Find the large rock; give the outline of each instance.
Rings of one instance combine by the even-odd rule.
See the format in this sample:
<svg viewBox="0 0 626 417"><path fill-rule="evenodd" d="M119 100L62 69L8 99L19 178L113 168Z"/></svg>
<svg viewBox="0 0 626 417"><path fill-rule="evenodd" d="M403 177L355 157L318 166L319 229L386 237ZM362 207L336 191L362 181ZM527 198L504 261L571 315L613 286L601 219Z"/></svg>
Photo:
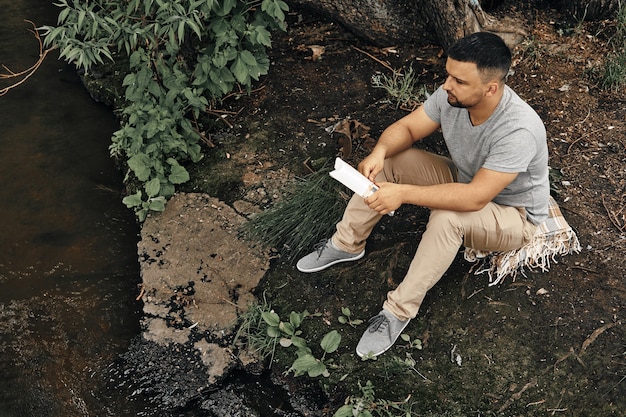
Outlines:
<svg viewBox="0 0 626 417"><path fill-rule="evenodd" d="M143 225L138 250L143 285L142 298L144 305L143 330L141 340L136 341L124 359L131 374L143 377L135 381L143 393L174 406L181 406L200 392L222 380L238 361L229 348L239 314L247 309L254 298L253 291L269 267L269 258L262 249L240 238L239 228L246 220L223 202L204 194L177 194L168 202L165 212L148 217ZM190 392L180 392L185 389L179 385L174 404L165 391L177 381L189 377L190 372L194 374ZM171 360L158 357L169 354L179 356L185 363L185 367L167 366L159 368L159 362L165 365ZM150 373L166 384L150 384ZM177 371L186 375L176 375Z"/></svg>

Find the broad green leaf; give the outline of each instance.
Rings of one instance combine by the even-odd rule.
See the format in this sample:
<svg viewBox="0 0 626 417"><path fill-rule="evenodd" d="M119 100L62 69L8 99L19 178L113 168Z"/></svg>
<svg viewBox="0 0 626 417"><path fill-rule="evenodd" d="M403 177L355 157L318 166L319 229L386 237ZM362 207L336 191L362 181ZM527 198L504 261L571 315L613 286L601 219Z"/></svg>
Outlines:
<svg viewBox="0 0 626 417"><path fill-rule="evenodd" d="M321 375L328 375L328 372L325 364L321 362L318 361L317 363L308 369L308 376L313 378L317 377Z"/></svg>
<svg viewBox="0 0 626 417"><path fill-rule="evenodd" d="M353 412L353 406L350 404L346 404L341 407L337 410L333 416L334 417L354 417L355 414Z"/></svg>
<svg viewBox="0 0 626 417"><path fill-rule="evenodd" d="M298 358L292 363L291 369L296 370L302 372L307 372L316 365L318 361L315 357L310 354L306 354Z"/></svg>
<svg viewBox="0 0 626 417"><path fill-rule="evenodd" d="M340 344L341 340L341 336L337 330L333 330L326 334L320 343L320 345L326 353L331 353L337 350Z"/></svg>
<svg viewBox="0 0 626 417"><path fill-rule="evenodd" d="M280 330L286 334L292 336L290 335L294 335L294 327L289 323L284 322L280 322L279 327Z"/></svg>
<svg viewBox="0 0 626 417"><path fill-rule="evenodd" d="M289 320L292 325L296 328L300 327L302 321L302 317L299 313L292 311L290 314L290 318Z"/></svg>
<svg viewBox="0 0 626 417"><path fill-rule="evenodd" d="M275 326L271 326L267 328L267 335L273 338L277 338L281 336L281 334L277 327Z"/></svg>
<svg viewBox="0 0 626 417"><path fill-rule="evenodd" d="M191 20L190 19L187 23L187 24L194 32L201 41L202 38L202 33L200 27L197 23Z"/></svg>
<svg viewBox="0 0 626 417"><path fill-rule="evenodd" d="M184 36L185 22L184 20L180 20L178 27L178 42L183 43L184 41Z"/></svg>
<svg viewBox="0 0 626 417"><path fill-rule="evenodd" d="M257 43L267 47L271 47L271 38L270 33L265 27L261 26L256 26L254 30L255 36L255 43Z"/></svg>
<svg viewBox="0 0 626 417"><path fill-rule="evenodd" d="M162 197L159 197L151 199L148 208L152 211L163 212L165 209L165 199Z"/></svg>
<svg viewBox="0 0 626 417"><path fill-rule="evenodd" d="M245 63L241 56L238 56L235 60L230 69L233 74L238 82L244 85L248 85L250 81L249 73L248 71L248 67Z"/></svg>
<svg viewBox="0 0 626 417"><path fill-rule="evenodd" d="M266 311L262 312L261 316L266 323L271 326L275 326L278 327L280 323L280 319L277 313L276 313L272 311L269 312Z"/></svg>
<svg viewBox="0 0 626 417"><path fill-rule="evenodd" d="M163 197L167 198L172 197L175 191L175 188L173 184L165 184L161 183L161 189L160 193Z"/></svg>
<svg viewBox="0 0 626 417"><path fill-rule="evenodd" d="M144 187L145 191L149 198L156 197L159 193L161 186L160 182L158 178L153 178L153 179L147 182Z"/></svg>
<svg viewBox="0 0 626 417"><path fill-rule="evenodd" d="M253 54L251 52L247 50L242 50L239 55L244 63L248 66L254 67L257 66L257 61Z"/></svg>
<svg viewBox="0 0 626 417"><path fill-rule="evenodd" d="M81 10L78 17L77 24L79 28L83 25L83 22L86 16L86 12L83 10Z"/></svg>
<svg viewBox="0 0 626 417"><path fill-rule="evenodd" d="M181 184L189 181L190 177L188 171L183 167L179 165L175 165L171 167L171 172L168 178L172 184Z"/></svg>
<svg viewBox="0 0 626 417"><path fill-rule="evenodd" d="M128 160L128 164L137 177L139 181L147 181L150 176L151 166L149 158L144 154L137 154L132 157Z"/></svg>
<svg viewBox="0 0 626 417"><path fill-rule="evenodd" d="M302 349L308 349L307 343L305 339L302 338L297 336L293 336L291 339L292 342L295 347Z"/></svg>
<svg viewBox="0 0 626 417"><path fill-rule="evenodd" d="M140 222L144 222L147 217L148 211L147 209L143 208L137 211L136 212L137 217L139 221Z"/></svg>
<svg viewBox="0 0 626 417"><path fill-rule="evenodd" d="M124 197L122 201L128 208L131 208L141 206L142 202L143 202L141 197L142 195L141 191L138 191L137 193Z"/></svg>

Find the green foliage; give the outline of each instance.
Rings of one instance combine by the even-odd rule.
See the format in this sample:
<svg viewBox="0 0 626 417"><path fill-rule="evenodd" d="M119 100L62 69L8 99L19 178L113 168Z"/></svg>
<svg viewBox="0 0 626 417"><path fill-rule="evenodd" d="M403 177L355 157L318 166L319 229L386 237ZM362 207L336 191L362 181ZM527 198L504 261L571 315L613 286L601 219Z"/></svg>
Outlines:
<svg viewBox="0 0 626 417"><path fill-rule="evenodd" d="M254 216L244 227L246 232L253 238L279 250L288 259L297 259L306 251L311 250L315 243L331 235L345 208L348 197L342 190L343 186L328 175L330 168L324 168L295 183L288 197L271 208Z"/></svg>
<svg viewBox="0 0 626 417"><path fill-rule="evenodd" d="M273 362L275 350L280 347L294 350L295 358L284 374L292 373L297 377L306 375L312 378L323 376L328 378L331 370L339 367L330 356L339 349L342 338L338 330L331 330L324 335L319 343L322 357L316 356L303 335L301 325L306 318L320 315L312 315L305 311L300 313L292 311L287 320L283 320L272 308L263 295L261 304L255 303L244 313L233 344L240 347L245 346ZM366 417L383 416L390 417L413 416L414 404L409 397L402 401L390 401L376 398L373 385L369 380L364 386L359 383L360 395L348 397L342 407L335 412L334 417L344 417L351 416ZM394 356L392 362L401 372L412 371L426 379L416 368L416 362L407 351L405 360ZM402 338L407 343L406 348L421 349L421 341L412 339L403 333ZM342 311L343 317L350 317L350 309L343 307ZM343 381L346 375L337 380ZM331 378L323 381L332 381Z"/></svg>
<svg viewBox="0 0 626 417"><path fill-rule="evenodd" d="M609 43L613 48L614 52L607 57L602 74L601 81L602 88L618 92L626 86L626 3L621 3L619 11L616 20L616 30L614 35L611 39Z"/></svg>
<svg viewBox="0 0 626 417"><path fill-rule="evenodd" d="M403 341L407 343L405 347L409 349L416 349L421 350L422 348L422 343L420 339L411 339L410 335L402 333L400 336Z"/></svg>
<svg viewBox="0 0 626 417"><path fill-rule="evenodd" d="M414 402L410 401L410 396L403 401L390 401L376 398L373 384L368 380L365 385L359 384L361 395L348 397L345 402L345 404L336 411L333 417L372 417L376 416L395 417L409 417L414 416L413 409Z"/></svg>
<svg viewBox="0 0 626 417"><path fill-rule="evenodd" d="M271 309L271 305L265 302L261 305L254 303L242 317L242 323L235 338L235 345L241 338L245 338L248 347L266 358L270 357L270 364L273 359L276 347L295 348L295 359L290 367L285 373L293 372L295 376L307 375L314 378L320 376L329 377L329 369L333 363L333 359L328 359L325 355L333 353L338 349L341 341L341 335L334 329L324 335L319 345L323 353L321 358L317 358L302 335L301 325L304 319L310 315L307 311L301 312L291 312L287 321L283 321L277 313Z"/></svg>
<svg viewBox="0 0 626 417"><path fill-rule="evenodd" d="M270 29L285 29L285 12L289 8L283 0L190 0L104 0L89 2L59 0L54 4L61 9L56 27L45 26L45 46L58 45L61 58L88 72L93 66L125 56L129 63L128 73L124 79L126 106L122 112L124 125L112 136L111 155L127 160L129 169L127 180L131 174L143 187L123 200L126 205L135 209L140 221L144 220L149 211L163 211L166 199L173 195L176 185L186 182L190 176L182 164L202 159L197 120L209 104L229 93L239 84L249 90L253 82L268 71L270 65L265 49L271 46Z"/></svg>
<svg viewBox="0 0 626 417"><path fill-rule="evenodd" d="M279 340L279 335L271 335L272 331L268 331L269 326L266 319L268 318L272 319L273 315L267 315L273 311L270 303L268 303L264 295L262 298L262 303L254 302L241 316L241 322L232 345L244 344L252 351L257 353L262 358L273 358L275 350Z"/></svg>
<svg viewBox="0 0 626 417"><path fill-rule="evenodd" d="M338 348L341 341L341 336L336 330L332 330L324 336L320 343L323 353L322 357L318 359L312 354L310 349L299 347L296 353L298 357L293 363L286 373L293 372L295 376L298 376L306 374L310 377L315 377L322 376L327 377L331 375L328 370L328 366L332 364L332 360L326 360L326 354L335 352Z"/></svg>
<svg viewBox="0 0 626 417"><path fill-rule="evenodd" d="M418 77L411 65L406 72L394 71L392 75L380 74L372 76L372 85L376 88L383 88L387 93L395 102L396 109L401 108L408 110L414 110L429 94L425 86L417 87Z"/></svg>
<svg viewBox="0 0 626 417"><path fill-rule="evenodd" d="M341 312L342 310L342 315L338 316L338 321L343 324L348 324L352 327L355 327L363 323L363 320L359 319L354 319L352 318L350 309L346 307L342 307Z"/></svg>

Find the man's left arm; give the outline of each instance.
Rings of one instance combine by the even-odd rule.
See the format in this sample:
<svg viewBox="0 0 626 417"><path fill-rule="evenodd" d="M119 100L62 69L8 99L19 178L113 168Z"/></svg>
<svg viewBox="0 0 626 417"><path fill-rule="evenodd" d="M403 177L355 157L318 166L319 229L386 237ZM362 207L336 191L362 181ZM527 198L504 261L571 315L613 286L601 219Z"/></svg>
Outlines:
<svg viewBox="0 0 626 417"><path fill-rule="evenodd" d="M381 214L386 214L395 210L403 204L410 204L428 207L432 209L442 209L462 212L479 210L492 200L508 185L517 177L518 173L507 173L481 168L476 174L470 183L451 183L423 186L405 184L383 183L377 184L381 188L365 200L369 207L377 211Z"/></svg>

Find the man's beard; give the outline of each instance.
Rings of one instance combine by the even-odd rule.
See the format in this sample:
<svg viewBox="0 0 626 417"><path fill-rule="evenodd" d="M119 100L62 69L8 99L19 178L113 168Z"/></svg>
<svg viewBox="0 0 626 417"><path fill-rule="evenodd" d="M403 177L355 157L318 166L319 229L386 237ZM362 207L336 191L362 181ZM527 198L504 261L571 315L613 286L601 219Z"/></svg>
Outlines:
<svg viewBox="0 0 626 417"><path fill-rule="evenodd" d="M468 97L464 100L460 101L455 95L448 93L447 102L452 106L456 108L463 108L467 109L475 106L481 102L482 96L478 95L478 94Z"/></svg>
<svg viewBox="0 0 626 417"><path fill-rule="evenodd" d="M456 97L452 96L453 98L449 95L448 96L447 102L452 106L458 108L465 108L472 107L475 103L473 104L469 104L459 101Z"/></svg>
<svg viewBox="0 0 626 417"><path fill-rule="evenodd" d="M448 105L449 103L452 107L459 108L467 108L468 106L458 101L451 101L448 97Z"/></svg>

